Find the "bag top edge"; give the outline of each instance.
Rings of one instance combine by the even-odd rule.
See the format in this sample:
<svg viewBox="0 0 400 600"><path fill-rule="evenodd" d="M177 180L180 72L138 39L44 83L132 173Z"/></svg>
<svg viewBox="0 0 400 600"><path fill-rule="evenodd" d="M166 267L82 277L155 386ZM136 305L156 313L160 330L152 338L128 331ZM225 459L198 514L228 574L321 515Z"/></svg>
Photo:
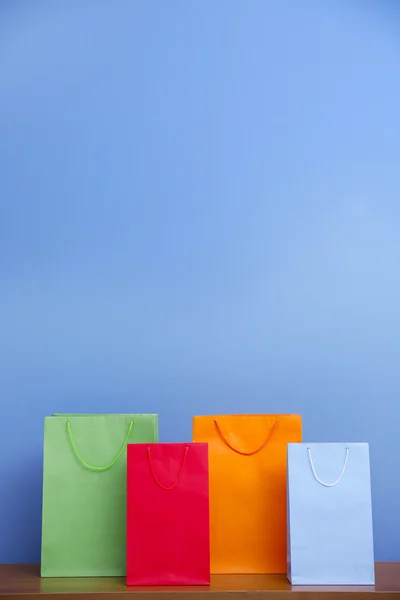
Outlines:
<svg viewBox="0 0 400 600"><path fill-rule="evenodd" d="M288 414L274 413L242 413L240 414L223 414L201 415L194 415L193 418L217 418L246 417L302 417L299 413Z"/></svg>
<svg viewBox="0 0 400 600"><path fill-rule="evenodd" d="M103 416L110 417L143 417L141 416L148 417L159 417L158 413L54 413L50 415L47 415L43 418L53 418L57 417L61 418L72 417L105 417Z"/></svg>
<svg viewBox="0 0 400 600"><path fill-rule="evenodd" d="M327 445L331 446L335 445L338 446L353 445L351 446L358 445L369 445L369 442L361 441L355 441L351 442L347 441L341 442L335 441L337 442L306 442L302 441L304 442L288 442L288 446L318 446Z"/></svg>

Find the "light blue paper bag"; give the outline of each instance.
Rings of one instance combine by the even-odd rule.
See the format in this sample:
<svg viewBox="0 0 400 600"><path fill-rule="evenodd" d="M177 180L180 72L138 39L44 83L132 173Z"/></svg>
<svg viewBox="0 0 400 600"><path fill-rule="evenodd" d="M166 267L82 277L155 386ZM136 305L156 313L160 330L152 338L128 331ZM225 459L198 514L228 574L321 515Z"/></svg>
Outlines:
<svg viewBox="0 0 400 600"><path fill-rule="evenodd" d="M287 497L288 539L288 577L292 585L374 585L374 563L369 448L367 443L328 443L298 444L290 443L288 447L288 467L287 471L288 485Z"/></svg>

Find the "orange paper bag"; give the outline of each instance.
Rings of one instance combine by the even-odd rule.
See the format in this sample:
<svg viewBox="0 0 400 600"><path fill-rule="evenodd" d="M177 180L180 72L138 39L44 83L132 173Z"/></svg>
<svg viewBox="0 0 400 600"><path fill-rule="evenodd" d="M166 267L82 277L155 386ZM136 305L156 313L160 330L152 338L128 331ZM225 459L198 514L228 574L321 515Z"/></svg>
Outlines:
<svg viewBox="0 0 400 600"><path fill-rule="evenodd" d="M286 548L287 544L286 521L286 463L288 442L302 442L301 419L299 415L226 415L222 416L201 416L193 418L193 442L209 442L210 516L211 573L286 573Z"/></svg>

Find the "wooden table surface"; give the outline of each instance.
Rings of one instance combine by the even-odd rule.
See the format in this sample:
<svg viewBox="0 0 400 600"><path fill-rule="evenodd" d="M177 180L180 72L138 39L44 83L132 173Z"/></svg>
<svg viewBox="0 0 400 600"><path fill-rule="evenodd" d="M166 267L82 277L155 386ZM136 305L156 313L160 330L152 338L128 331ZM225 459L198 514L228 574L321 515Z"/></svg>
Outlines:
<svg viewBox="0 0 400 600"><path fill-rule="evenodd" d="M340 600L366 600L372 593L375 600L400 598L400 563L377 563L376 568L376 585L363 587L356 586L346 587L325 587L291 586L285 575L213 575L210 587L126 587L124 578L74 578L40 579L39 565L0 565L0 600L30 600L36 597L42 600L95 600L96 596L101 595L101 600L121 600L122 594L135 594L135 600L173 600L178 595L191 596L190 600L311 600L338 600L337 596L340 595Z"/></svg>

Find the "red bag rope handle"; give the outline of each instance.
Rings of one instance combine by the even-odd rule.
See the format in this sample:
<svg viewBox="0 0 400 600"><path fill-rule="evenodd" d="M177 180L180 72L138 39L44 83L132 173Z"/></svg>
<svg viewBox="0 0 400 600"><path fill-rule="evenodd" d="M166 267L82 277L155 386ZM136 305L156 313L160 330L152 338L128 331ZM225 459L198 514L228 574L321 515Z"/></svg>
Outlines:
<svg viewBox="0 0 400 600"><path fill-rule="evenodd" d="M190 447L186 446L184 456L181 467L178 477L175 482L175 483L170 486L165 486L161 484L156 475L155 472L152 460L150 447L148 447L148 455L151 472L154 479L156 483L161 489L166 490L171 490L175 488L178 484L181 478L186 464L187 456L189 448Z"/></svg>

